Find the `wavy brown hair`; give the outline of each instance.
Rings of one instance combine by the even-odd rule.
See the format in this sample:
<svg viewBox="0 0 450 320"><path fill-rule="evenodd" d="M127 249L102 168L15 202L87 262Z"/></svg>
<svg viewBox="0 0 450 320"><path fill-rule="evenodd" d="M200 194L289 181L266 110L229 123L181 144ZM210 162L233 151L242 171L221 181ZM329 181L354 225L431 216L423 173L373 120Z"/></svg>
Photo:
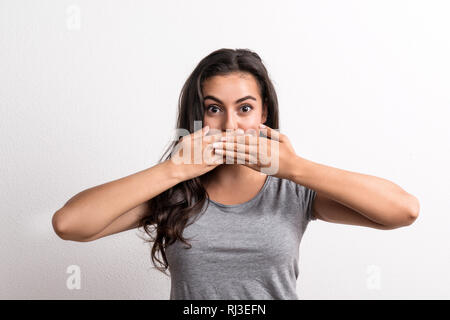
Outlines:
<svg viewBox="0 0 450 320"><path fill-rule="evenodd" d="M276 92L261 58L258 54L247 49L228 49L224 48L215 51L202 59L187 79L181 91L178 102L178 110L177 121L175 130L184 129L192 133L194 132L194 121L204 121L204 103L202 93L202 86L205 80L216 75L224 75L235 72L251 73L257 80L263 105L266 103L267 109L267 119L264 124L274 129L279 129L279 122L278 101ZM191 244L182 236L183 231L191 217L198 216L209 196L199 177L183 181L156 196L148 201L149 213L140 219L139 224L150 238L147 242L154 242L151 252L151 259L156 268L165 274L169 266L164 249L178 240L192 248ZM171 158L172 152L176 147L182 137L176 137L165 151L158 162L162 162ZM163 261L156 257L159 250ZM156 266L155 259L161 266ZM210 175L211 171L204 174Z"/></svg>

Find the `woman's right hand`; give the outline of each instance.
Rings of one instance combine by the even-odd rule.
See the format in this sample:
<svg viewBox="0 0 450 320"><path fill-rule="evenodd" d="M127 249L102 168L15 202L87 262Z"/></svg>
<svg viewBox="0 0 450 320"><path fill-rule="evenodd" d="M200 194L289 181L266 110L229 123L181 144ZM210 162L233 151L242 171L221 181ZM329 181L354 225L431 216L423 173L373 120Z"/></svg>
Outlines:
<svg viewBox="0 0 450 320"><path fill-rule="evenodd" d="M202 175L215 168L219 165L225 163L223 155L214 153L213 143L219 141L228 134L225 132L212 133L208 136L209 127L207 126L188 135L183 136L175 147L171 154L171 158L168 160L176 171L182 181L188 180ZM240 132L234 131L231 135L241 134Z"/></svg>

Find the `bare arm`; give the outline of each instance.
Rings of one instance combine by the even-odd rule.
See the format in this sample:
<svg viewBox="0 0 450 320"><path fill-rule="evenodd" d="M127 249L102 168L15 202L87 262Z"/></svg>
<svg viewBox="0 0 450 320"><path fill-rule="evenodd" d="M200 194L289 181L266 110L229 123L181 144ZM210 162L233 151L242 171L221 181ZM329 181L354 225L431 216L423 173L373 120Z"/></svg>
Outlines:
<svg viewBox="0 0 450 320"><path fill-rule="evenodd" d="M170 159L149 168L125 177L97 186L84 190L73 197L60 209L53 216L52 221L53 227L58 236L63 239L83 242L90 241L109 235L137 227L141 217L148 212L148 201L161 193L182 182L201 175L215 168L220 162L215 162L222 158L212 154L212 143L219 140L224 134L219 133L206 136L207 128L203 128L191 134L184 136L181 140L178 158L178 152L174 153L176 159L180 159L184 161L174 161ZM197 150L204 160L199 163L193 160L196 153L196 146L200 146ZM185 150L191 150L186 154L187 159L183 156Z"/></svg>
<svg viewBox="0 0 450 320"><path fill-rule="evenodd" d="M92 241L114 234L137 228L140 220L142 216L146 215L149 211L148 202L144 202L136 207L124 213L117 218L113 221L101 231L87 238L76 240L82 242L87 242Z"/></svg>
<svg viewBox="0 0 450 320"><path fill-rule="evenodd" d="M316 217L322 220L337 223L367 226L385 230L397 228L412 224L419 217L420 203L416 197L408 193L391 181L378 177L335 168L317 163L297 156L291 160L292 180L297 183L316 190L317 194L313 206L313 210Z"/></svg>
<svg viewBox="0 0 450 320"><path fill-rule="evenodd" d="M152 167L122 178L84 190L73 197L60 209L53 215L52 224L57 235L63 239L77 241L90 241L111 234L131 229L136 227L141 216L148 211L147 201L177 184L183 181L171 161L159 163Z"/></svg>

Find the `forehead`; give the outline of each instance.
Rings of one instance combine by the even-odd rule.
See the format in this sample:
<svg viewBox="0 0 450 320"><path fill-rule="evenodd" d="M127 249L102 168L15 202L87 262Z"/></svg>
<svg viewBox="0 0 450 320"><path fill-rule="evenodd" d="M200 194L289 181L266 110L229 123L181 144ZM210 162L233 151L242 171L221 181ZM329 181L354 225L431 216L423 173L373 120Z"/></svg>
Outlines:
<svg viewBox="0 0 450 320"><path fill-rule="evenodd" d="M225 75L216 75L205 80L202 87L202 91L203 95L213 95L219 98L227 99L228 98L231 100L240 98L246 95L252 95L260 99L259 91L259 87L256 78L252 74L248 73L232 73Z"/></svg>

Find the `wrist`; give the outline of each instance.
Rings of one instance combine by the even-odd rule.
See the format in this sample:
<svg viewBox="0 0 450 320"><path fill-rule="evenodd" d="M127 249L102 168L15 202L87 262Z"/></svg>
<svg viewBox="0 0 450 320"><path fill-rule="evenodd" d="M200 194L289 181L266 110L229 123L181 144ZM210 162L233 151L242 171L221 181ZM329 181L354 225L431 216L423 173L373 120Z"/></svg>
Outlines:
<svg viewBox="0 0 450 320"><path fill-rule="evenodd" d="M295 156L289 158L288 167L288 171L287 178L292 181L299 183L303 180L302 179L303 173L305 169L304 169L307 160L296 155L297 156Z"/></svg>
<svg viewBox="0 0 450 320"><path fill-rule="evenodd" d="M168 159L161 163L166 169L166 172L169 179L174 180L177 184L185 180L186 180L184 173L184 170L182 170L182 166L176 163L170 159Z"/></svg>

